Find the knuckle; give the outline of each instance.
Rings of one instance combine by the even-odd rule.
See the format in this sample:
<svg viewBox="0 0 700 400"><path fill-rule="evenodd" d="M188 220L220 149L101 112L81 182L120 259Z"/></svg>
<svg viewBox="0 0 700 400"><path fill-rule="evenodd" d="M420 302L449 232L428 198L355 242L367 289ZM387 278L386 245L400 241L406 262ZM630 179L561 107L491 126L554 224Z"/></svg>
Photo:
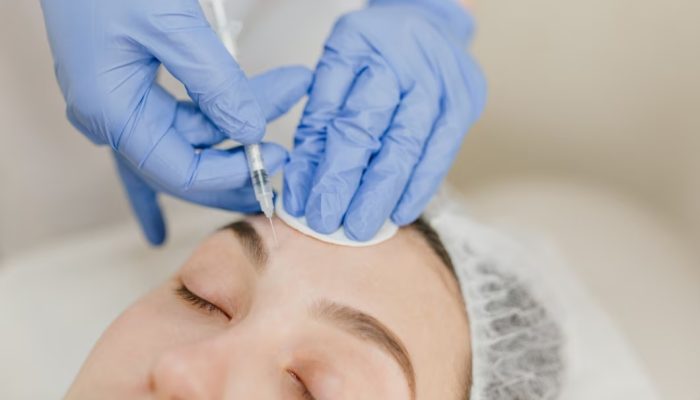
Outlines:
<svg viewBox="0 0 700 400"><path fill-rule="evenodd" d="M197 91L192 93L191 94L194 100L202 107L211 107L218 104L225 105L231 99L230 93L234 93L241 89L243 77L238 74L223 75L215 74L219 76L210 76L210 78L207 86L199 87Z"/></svg>
<svg viewBox="0 0 700 400"><path fill-rule="evenodd" d="M353 118L343 117L345 118L338 118L331 122L330 128L327 133L337 140L342 140L356 147L365 148L374 152L380 149L381 143L380 139L381 129L366 122L354 120Z"/></svg>
<svg viewBox="0 0 700 400"><path fill-rule="evenodd" d="M405 162L415 163L419 160L423 152L425 142L421 135L417 134L416 132L409 129L402 129L394 135L389 135L383 140L394 144L394 146L400 153L399 158Z"/></svg>
<svg viewBox="0 0 700 400"><path fill-rule="evenodd" d="M91 120L99 117L102 113L102 97L98 91L91 85L79 84L73 86L71 91L67 96L66 100L68 111L81 119L86 119Z"/></svg>
<svg viewBox="0 0 700 400"><path fill-rule="evenodd" d="M105 124L105 112L103 106L104 99L95 88L83 84L72 86L70 91L66 93L66 114L72 125L96 144L104 144L110 142L109 137L110 136Z"/></svg>

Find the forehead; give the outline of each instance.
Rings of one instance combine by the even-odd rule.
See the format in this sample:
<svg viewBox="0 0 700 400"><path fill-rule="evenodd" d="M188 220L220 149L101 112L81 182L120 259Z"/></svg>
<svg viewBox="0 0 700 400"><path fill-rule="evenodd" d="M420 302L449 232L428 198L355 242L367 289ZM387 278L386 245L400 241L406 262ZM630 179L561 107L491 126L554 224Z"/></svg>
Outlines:
<svg viewBox="0 0 700 400"><path fill-rule="evenodd" d="M274 242L272 230L268 220L263 217L250 217L246 220L251 224L261 237L268 251L269 263L273 266L280 264L293 265L298 272L318 273L322 275L343 276L344 280L356 281L355 277L360 281L367 278L380 279L387 288L395 286L404 290L392 292L395 296L401 292L432 291L461 299L458 286L451 273L427 243L420 233L411 229L401 229L395 237L378 245L363 247L349 247L326 243L302 234L276 219L274 223L278 243ZM417 279L423 283L414 285Z"/></svg>
<svg viewBox="0 0 700 400"><path fill-rule="evenodd" d="M267 273L280 276L302 289L309 298L328 297L343 304L350 304L376 317L396 332L408 349L416 369L418 388L417 398L446 398L445 387L454 388L461 380L458 374L464 372L462 367L470 353L468 324L459 289L452 275L419 233L411 229L403 229L393 238L376 246L353 248L329 244L303 235L278 220L274 222L278 237L278 245L274 246L268 219L252 216L249 221L264 239L269 251Z"/></svg>

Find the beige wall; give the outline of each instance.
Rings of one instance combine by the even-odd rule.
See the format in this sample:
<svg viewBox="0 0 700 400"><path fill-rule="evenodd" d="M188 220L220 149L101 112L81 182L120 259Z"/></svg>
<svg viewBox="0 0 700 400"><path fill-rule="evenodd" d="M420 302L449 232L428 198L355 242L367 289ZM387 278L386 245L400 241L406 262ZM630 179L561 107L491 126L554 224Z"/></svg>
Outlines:
<svg viewBox="0 0 700 400"><path fill-rule="evenodd" d="M70 231L113 220L126 215L127 210L113 174L111 163L104 150L97 150L86 140L74 133L64 116L64 105L53 75L51 58L45 35L38 1L6 0L0 3L0 87L2 91L0 98L0 130L3 141L0 151L0 254L8 254Z"/></svg>
<svg viewBox="0 0 700 400"><path fill-rule="evenodd" d="M647 202L700 239L699 136L700 72L700 2L688 0L661 3L648 0L591 0L582 2L547 0L497 2L484 0L479 5L480 34L474 47L489 76L492 96L484 119L473 132L452 177L458 184L474 187L499 177L528 172L570 176L600 182ZM7 0L0 2L0 128L3 140L0 152L0 254L10 254L70 232L122 220L129 212L105 150L95 148L70 128L63 115L63 104L53 77L50 56L43 29L38 1ZM251 24L257 29L246 31L241 48L243 64L252 72L284 62L300 62L311 65L334 15L362 1L292 0L264 1L253 13ZM277 138L293 129L293 119L276 125Z"/></svg>
<svg viewBox="0 0 700 400"><path fill-rule="evenodd" d="M497 176L529 172L571 175L587 180L598 181L643 200L660 209L697 236L700 232L700 114L697 109L700 104L700 3L690 0L664 2L621 0L558 1L554 0L480 2L479 16L482 23L476 50L490 78L491 96L486 116L468 142L453 176L472 186Z"/></svg>

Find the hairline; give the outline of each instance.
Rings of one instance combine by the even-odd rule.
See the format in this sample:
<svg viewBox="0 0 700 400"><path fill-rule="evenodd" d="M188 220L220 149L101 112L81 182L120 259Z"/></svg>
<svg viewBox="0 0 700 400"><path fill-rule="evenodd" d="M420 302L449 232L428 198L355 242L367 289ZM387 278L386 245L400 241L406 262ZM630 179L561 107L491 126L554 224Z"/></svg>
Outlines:
<svg viewBox="0 0 700 400"><path fill-rule="evenodd" d="M459 288L459 282L454 264L440 236L430 224L422 216L406 227L417 232L428 246L441 262L442 265L446 268L456 284ZM458 400L469 400L473 381L472 361L471 356L468 356L462 366L463 371L457 376L461 377L458 383L459 385L458 391L460 391Z"/></svg>
<svg viewBox="0 0 700 400"><path fill-rule="evenodd" d="M222 230L230 230L237 236L247 254L251 259L257 268L263 268L267 260L268 254L257 231L247 220L239 219L219 229ZM405 227L416 231L446 269L459 288L459 282L454 264L440 236L430 224L422 217ZM457 400L469 400L473 379L472 362L471 357L467 357L462 368L464 370L459 374L458 391L462 392Z"/></svg>

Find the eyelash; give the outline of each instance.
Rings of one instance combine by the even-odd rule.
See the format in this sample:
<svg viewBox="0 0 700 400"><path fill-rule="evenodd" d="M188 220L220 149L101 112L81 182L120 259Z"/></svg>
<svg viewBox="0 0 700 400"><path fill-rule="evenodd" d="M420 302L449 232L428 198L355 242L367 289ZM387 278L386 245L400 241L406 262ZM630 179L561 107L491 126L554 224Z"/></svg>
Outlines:
<svg viewBox="0 0 700 400"><path fill-rule="evenodd" d="M294 372L290 370L287 371L290 375L300 386L301 391L303 391L302 394L304 400L316 400L316 399L311 393L304 382L299 376L299 375Z"/></svg>
<svg viewBox="0 0 700 400"><path fill-rule="evenodd" d="M192 305L210 314L215 313L223 314L226 318L231 319L227 313L220 308L214 304L202 298L194 293L188 288L182 283L175 291L176 295Z"/></svg>
<svg viewBox="0 0 700 400"><path fill-rule="evenodd" d="M176 295L192 305L208 313L220 313L230 320L230 317L220 308L214 304L204 299L193 292L183 284L181 284L175 291ZM300 390L302 391L303 400L317 400L315 398L299 375L292 370L287 371L294 380L297 381L300 386Z"/></svg>

